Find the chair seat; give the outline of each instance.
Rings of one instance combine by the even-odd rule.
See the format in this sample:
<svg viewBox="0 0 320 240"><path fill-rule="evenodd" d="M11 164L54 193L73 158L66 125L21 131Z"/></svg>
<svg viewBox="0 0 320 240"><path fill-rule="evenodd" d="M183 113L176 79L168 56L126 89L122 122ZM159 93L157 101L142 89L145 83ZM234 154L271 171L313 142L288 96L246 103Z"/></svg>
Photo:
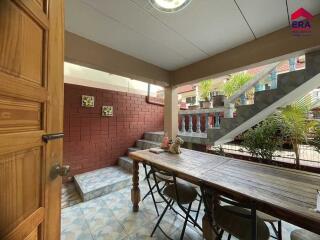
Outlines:
<svg viewBox="0 0 320 240"><path fill-rule="evenodd" d="M189 204L195 200L197 196L197 190L192 186L186 182L185 181L177 180L176 183L178 193L179 197L179 203L182 204ZM169 185L164 188L163 193L170 198L178 202L175 186L173 183L170 183Z"/></svg>
<svg viewBox="0 0 320 240"><path fill-rule="evenodd" d="M242 240L251 240L252 234L251 228L252 226L252 220L243 216L239 216L238 214L244 214L250 216L250 210L244 208L228 205L224 205L226 206L221 206L217 207L214 211L214 218L218 226L235 237ZM270 233L266 223L257 216L257 240L268 240L270 236Z"/></svg>
<svg viewBox="0 0 320 240"><path fill-rule="evenodd" d="M262 212L258 211L257 212L257 216L261 219L266 222L277 222L281 220L277 218Z"/></svg>
<svg viewBox="0 0 320 240"><path fill-rule="evenodd" d="M309 231L302 229L299 229L292 231L290 236L291 238L291 240L320 240L320 235L318 235Z"/></svg>

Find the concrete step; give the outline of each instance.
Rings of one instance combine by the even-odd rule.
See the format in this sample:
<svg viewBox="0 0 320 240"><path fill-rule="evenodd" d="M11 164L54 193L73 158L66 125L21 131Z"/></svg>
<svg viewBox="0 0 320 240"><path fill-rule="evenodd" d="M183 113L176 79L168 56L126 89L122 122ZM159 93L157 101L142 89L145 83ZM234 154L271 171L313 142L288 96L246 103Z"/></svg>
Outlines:
<svg viewBox="0 0 320 240"><path fill-rule="evenodd" d="M151 141L147 140L138 140L136 143L137 147L144 150L144 149L155 148L153 147L158 147L160 146L160 142Z"/></svg>
<svg viewBox="0 0 320 240"><path fill-rule="evenodd" d="M128 149L128 153L138 151L143 149L136 147L131 147L129 148Z"/></svg>
<svg viewBox="0 0 320 240"><path fill-rule="evenodd" d="M145 132L144 135L144 140L146 140L156 142L162 142L163 136L164 136L164 132Z"/></svg>
<svg viewBox="0 0 320 240"><path fill-rule="evenodd" d="M102 196L129 186L132 184L132 175L118 166L111 166L113 167L108 167L88 172L74 176L75 185L83 201L86 201Z"/></svg>
<svg viewBox="0 0 320 240"><path fill-rule="evenodd" d="M130 157L126 156L123 156L118 159L118 166L119 166L124 170L131 174L132 174L132 169L133 161ZM139 165L139 177L140 181L145 179L145 171L143 166L140 162Z"/></svg>
<svg viewBox="0 0 320 240"><path fill-rule="evenodd" d="M132 159L127 156L123 156L119 158L118 161L118 166L119 166L123 169L130 173L132 173Z"/></svg>

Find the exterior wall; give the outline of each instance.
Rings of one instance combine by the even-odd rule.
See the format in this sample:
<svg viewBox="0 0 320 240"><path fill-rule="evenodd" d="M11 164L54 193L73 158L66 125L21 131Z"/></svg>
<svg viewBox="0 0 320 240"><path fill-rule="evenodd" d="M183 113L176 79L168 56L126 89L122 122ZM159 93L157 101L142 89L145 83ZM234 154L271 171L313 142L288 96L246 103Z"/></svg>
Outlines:
<svg viewBox="0 0 320 240"><path fill-rule="evenodd" d="M64 142L64 164L69 164L71 167L71 176L80 173L116 164L119 157L125 155L127 148L135 145L135 141L142 138L144 132L149 131L163 131L163 107L158 105L148 104L145 96L129 93L119 92L76 85L65 84L64 117L64 131L65 135ZM95 108L85 108L81 107L81 95L86 95L95 96ZM101 105L113 105L114 117L101 117Z"/></svg>

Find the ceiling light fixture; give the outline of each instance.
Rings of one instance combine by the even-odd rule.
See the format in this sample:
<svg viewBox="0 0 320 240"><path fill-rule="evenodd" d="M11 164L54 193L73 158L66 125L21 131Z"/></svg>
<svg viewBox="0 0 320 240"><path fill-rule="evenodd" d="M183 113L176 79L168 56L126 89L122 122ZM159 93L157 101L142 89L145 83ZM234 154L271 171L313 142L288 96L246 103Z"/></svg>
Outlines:
<svg viewBox="0 0 320 240"><path fill-rule="evenodd" d="M162 12L169 13L174 13L179 11L186 7L191 1L192 0L149 0L150 4L156 9Z"/></svg>

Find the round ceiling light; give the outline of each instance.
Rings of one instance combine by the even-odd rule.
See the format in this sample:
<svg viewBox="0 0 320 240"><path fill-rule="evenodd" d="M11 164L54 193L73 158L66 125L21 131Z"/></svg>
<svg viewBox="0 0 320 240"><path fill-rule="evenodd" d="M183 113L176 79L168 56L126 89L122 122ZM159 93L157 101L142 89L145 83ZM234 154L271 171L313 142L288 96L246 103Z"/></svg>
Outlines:
<svg viewBox="0 0 320 240"><path fill-rule="evenodd" d="M181 10L187 6L191 1L192 0L149 0L150 4L156 9L163 12L169 13L173 13Z"/></svg>

